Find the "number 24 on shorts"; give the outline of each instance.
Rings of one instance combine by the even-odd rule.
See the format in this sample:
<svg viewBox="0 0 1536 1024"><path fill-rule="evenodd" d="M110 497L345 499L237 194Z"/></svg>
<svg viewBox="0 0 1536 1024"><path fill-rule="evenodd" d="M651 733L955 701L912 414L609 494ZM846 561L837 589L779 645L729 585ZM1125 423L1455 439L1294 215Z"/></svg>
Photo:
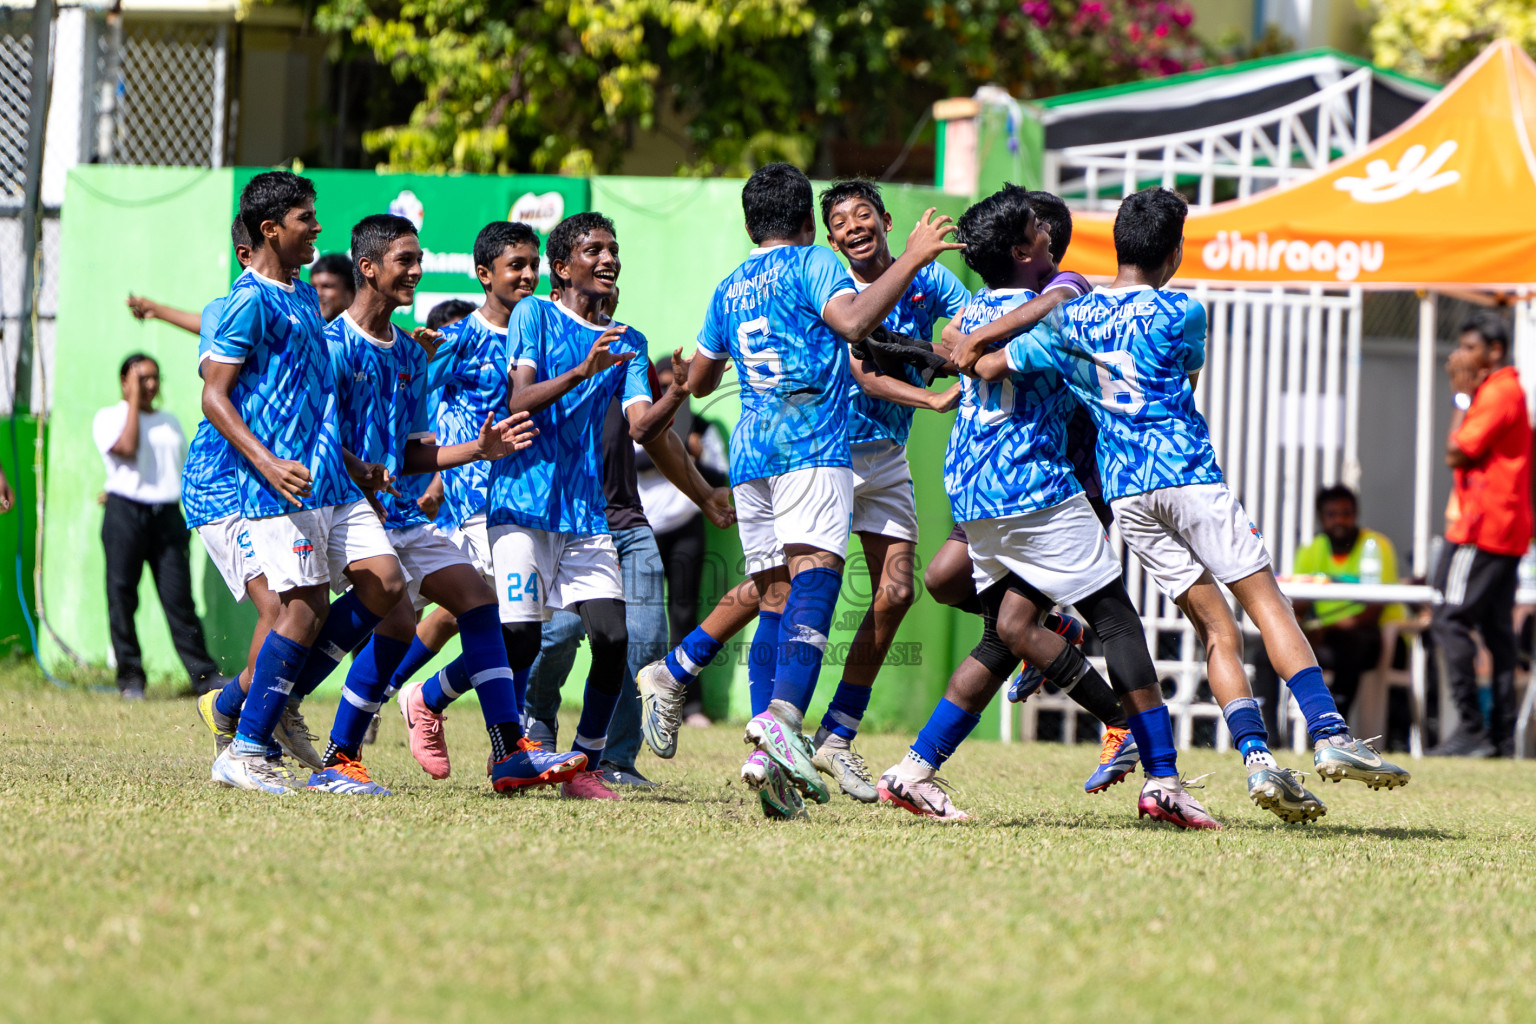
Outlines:
<svg viewBox="0 0 1536 1024"><path fill-rule="evenodd" d="M527 573L526 582L522 574L510 571L507 575L507 601L515 603L521 603L526 595L535 602L539 601L538 576L536 572Z"/></svg>

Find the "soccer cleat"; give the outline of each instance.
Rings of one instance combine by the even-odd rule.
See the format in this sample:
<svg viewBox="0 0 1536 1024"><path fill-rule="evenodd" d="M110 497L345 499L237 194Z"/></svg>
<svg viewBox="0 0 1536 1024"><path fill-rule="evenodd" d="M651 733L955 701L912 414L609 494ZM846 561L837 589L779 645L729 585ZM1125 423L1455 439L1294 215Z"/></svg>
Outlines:
<svg viewBox="0 0 1536 1024"><path fill-rule="evenodd" d="M599 770L605 783L610 786L624 786L639 789L650 789L659 788L660 784L645 777L634 767L621 767L606 761L602 761L599 766Z"/></svg>
<svg viewBox="0 0 1536 1024"><path fill-rule="evenodd" d="M608 787L604 781L602 771L595 769L588 771L580 771L569 778L562 784L561 793L562 797L574 799L603 800L622 800L621 796Z"/></svg>
<svg viewBox="0 0 1536 1024"><path fill-rule="evenodd" d="M1348 779L1360 781L1373 789L1390 789L1406 785L1412 777L1408 771L1382 758L1379 752L1370 745L1377 737L1362 741L1351 737L1331 737L1318 742L1314 752L1314 763L1320 775L1336 783ZM1336 744L1332 741L1343 738L1344 744Z"/></svg>
<svg viewBox="0 0 1536 1024"><path fill-rule="evenodd" d="M647 744L659 758L669 759L675 756L686 689L672 679L664 660L645 665L636 676L636 683L642 705L641 716L642 731Z"/></svg>
<svg viewBox="0 0 1536 1024"><path fill-rule="evenodd" d="M744 742L754 744L784 770L796 787L818 804L826 804L830 799L830 792L820 778L809 743L804 737L790 731L769 710L751 719L746 728Z"/></svg>
<svg viewBox="0 0 1536 1024"><path fill-rule="evenodd" d="M372 781L365 766L360 762L338 753L338 763L311 774L306 788L314 791L354 795L366 795L387 796L393 794L388 789Z"/></svg>
<svg viewBox="0 0 1536 1024"><path fill-rule="evenodd" d="M517 750L497 761L488 763L488 771L493 789L501 794L523 789L564 782L584 771L587 763L586 755L574 752L558 753L544 751L538 742L529 740L525 737L519 741Z"/></svg>
<svg viewBox="0 0 1536 1024"><path fill-rule="evenodd" d="M826 741L831 737L825 730L819 730L816 739L817 747L811 761L819 771L836 781L843 792L857 801L868 804L877 802L878 796L871 773L864 759L850 745L833 745Z"/></svg>
<svg viewBox="0 0 1536 1024"><path fill-rule="evenodd" d="M1326 806L1301 784L1305 774L1293 769L1255 765L1248 779L1249 796L1257 807L1270 811L1288 823L1303 823L1316 820L1326 813Z"/></svg>
<svg viewBox="0 0 1536 1024"><path fill-rule="evenodd" d="M285 795L291 793L292 789L273 768L264 755L249 756L236 754L232 746L225 749L213 762L211 776L212 780L227 787L276 795Z"/></svg>
<svg viewBox="0 0 1536 1024"><path fill-rule="evenodd" d="M754 750L742 767L741 776L744 783L758 794L765 817L772 820L790 820L809 817L799 791L789 781L786 775L769 756L759 750Z"/></svg>
<svg viewBox="0 0 1536 1024"><path fill-rule="evenodd" d="M448 778L450 772L450 763L442 726L445 716L434 712L427 707L422 696L423 682L411 682L402 687L398 695L398 702L407 730L410 752L425 772L434 779Z"/></svg>
<svg viewBox="0 0 1536 1024"><path fill-rule="evenodd" d="M1118 783L1134 771L1139 759L1139 749L1129 729L1114 727L1106 727L1102 742L1099 763L1084 785L1085 791L1090 794L1101 792Z"/></svg>
<svg viewBox="0 0 1536 1024"><path fill-rule="evenodd" d="M880 801L893 805L921 817L927 817L946 822L969 820L970 815L954 806L945 790L949 784L935 775L925 780L914 782L905 781L898 777L894 768L880 778L878 786L878 797Z"/></svg>
<svg viewBox="0 0 1536 1024"><path fill-rule="evenodd" d="M1196 779L1186 783L1181 775L1166 778L1148 777L1138 799L1138 817L1151 817L1155 820L1168 822L1181 828L1218 830L1223 828L1188 791L1186 787L1200 788Z"/></svg>
<svg viewBox="0 0 1536 1024"><path fill-rule="evenodd" d="M269 752L266 759L269 766L274 774L279 778L291 789L297 790L301 787L296 775L285 756L279 751L275 755Z"/></svg>
<svg viewBox="0 0 1536 1024"><path fill-rule="evenodd" d="M273 738L287 754L313 771L321 771L325 768L323 759L313 745L316 735L310 732L300 709L300 700L289 697L285 704L280 717L274 729Z"/></svg>
<svg viewBox="0 0 1536 1024"><path fill-rule="evenodd" d="M1043 672L1025 662L1020 671L1010 684L1007 691L1007 700L1014 703L1022 703L1038 692L1044 682ZM1074 646L1081 646L1084 640L1085 632L1083 624L1074 617L1050 611L1040 624L1061 636Z"/></svg>
<svg viewBox="0 0 1536 1024"><path fill-rule="evenodd" d="M213 735L216 755L222 754L232 741L239 721L235 718L219 714L216 705L218 691L210 691L199 697L196 703L197 710L200 718Z"/></svg>

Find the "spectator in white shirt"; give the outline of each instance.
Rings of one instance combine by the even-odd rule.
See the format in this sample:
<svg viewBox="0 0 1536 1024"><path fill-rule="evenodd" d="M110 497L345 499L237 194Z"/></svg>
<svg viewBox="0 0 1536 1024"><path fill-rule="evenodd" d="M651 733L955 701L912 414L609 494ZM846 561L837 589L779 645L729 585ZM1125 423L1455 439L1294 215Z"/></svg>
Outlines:
<svg viewBox="0 0 1536 1024"><path fill-rule="evenodd" d="M125 699L143 699L145 678L134 620L143 568L148 562L177 652L198 693L222 686L224 681L206 650L203 632L192 599L188 555L189 534L179 506L186 439L175 415L154 409L160 386L159 365L145 354L133 354L123 362L120 373L123 401L97 412L93 422L93 437L106 465L106 494L102 536L105 553L110 634L116 659L118 688Z"/></svg>

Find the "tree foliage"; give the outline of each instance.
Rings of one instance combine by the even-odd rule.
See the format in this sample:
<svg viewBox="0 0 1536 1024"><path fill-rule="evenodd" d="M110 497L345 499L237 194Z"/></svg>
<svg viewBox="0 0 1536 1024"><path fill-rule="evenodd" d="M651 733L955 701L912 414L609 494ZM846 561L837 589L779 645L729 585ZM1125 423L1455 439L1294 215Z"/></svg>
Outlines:
<svg viewBox="0 0 1536 1024"><path fill-rule="evenodd" d="M425 95L405 124L377 128L364 139L392 168L418 170L591 172L616 168L636 132L679 123L692 156L681 173L741 172L775 158L809 166L819 148L839 139L873 142L905 138L935 98L969 93L992 81L1021 96L1039 96L1198 67L1210 56L1192 34L1188 7L1168 0L844 0L324 0L316 22L366 47L399 81L418 83Z"/></svg>
<svg viewBox="0 0 1536 1024"><path fill-rule="evenodd" d="M1536 52L1536 5L1529 0L1371 0L1375 18L1370 34L1373 60L1380 65L1425 78L1448 80L1474 59L1488 44L1500 38L1510 38L1529 52Z"/></svg>

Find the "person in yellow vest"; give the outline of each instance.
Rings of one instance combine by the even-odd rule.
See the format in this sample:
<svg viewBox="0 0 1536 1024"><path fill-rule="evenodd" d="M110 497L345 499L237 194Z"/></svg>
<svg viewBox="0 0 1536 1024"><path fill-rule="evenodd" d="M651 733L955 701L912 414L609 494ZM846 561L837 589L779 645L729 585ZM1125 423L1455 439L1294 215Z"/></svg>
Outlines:
<svg viewBox="0 0 1536 1024"><path fill-rule="evenodd" d="M1297 614L1322 667L1333 672L1331 688L1341 712L1347 717L1363 674L1377 666L1382 654L1382 626L1407 618L1403 605L1322 600L1314 602L1296 602ZM1325 576L1334 582L1395 583L1399 581L1395 548L1384 534L1358 526L1358 499L1351 489L1341 484L1323 489L1317 495L1315 508L1321 532L1295 555L1293 574Z"/></svg>

